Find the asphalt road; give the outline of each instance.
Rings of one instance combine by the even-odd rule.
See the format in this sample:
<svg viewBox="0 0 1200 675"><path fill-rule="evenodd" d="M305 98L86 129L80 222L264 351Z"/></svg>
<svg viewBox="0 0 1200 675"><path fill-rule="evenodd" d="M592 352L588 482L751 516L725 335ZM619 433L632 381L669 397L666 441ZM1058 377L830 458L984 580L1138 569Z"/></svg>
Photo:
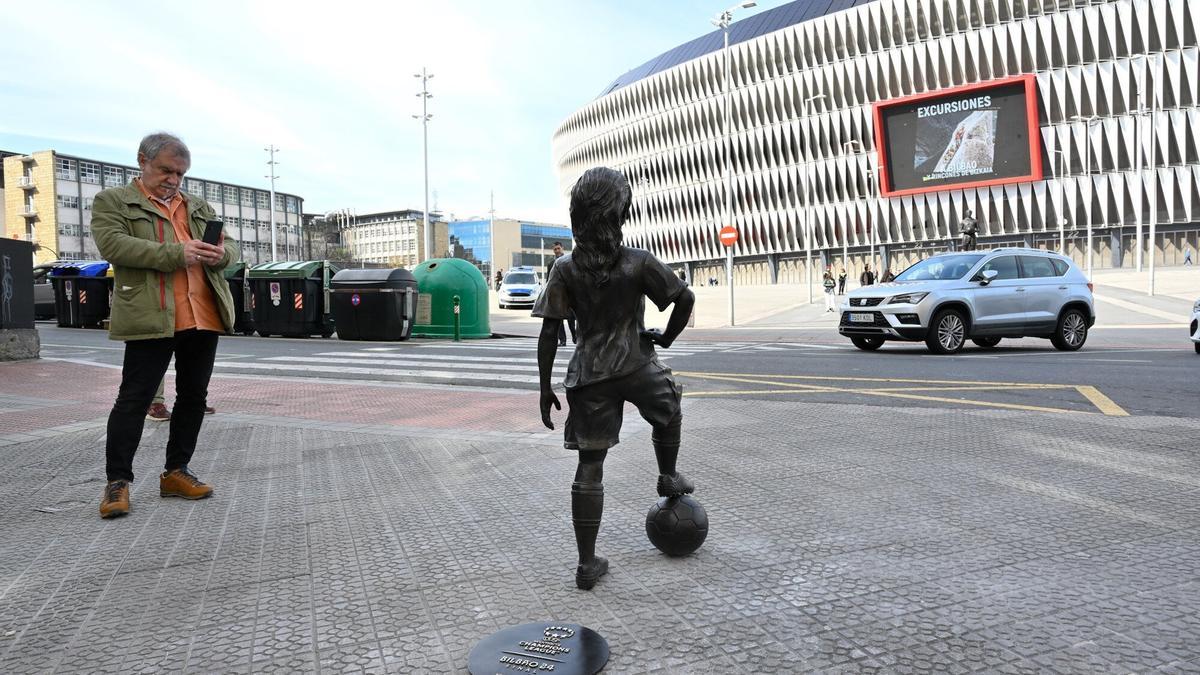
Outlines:
<svg viewBox="0 0 1200 675"><path fill-rule="evenodd" d="M1007 340L991 350L971 346L954 356L934 356L917 343L888 343L878 352L861 352L829 328L787 332L746 330L691 331L661 356L678 374L689 397L717 396L770 400L844 402L891 407L955 407L1023 410L1069 414L1200 416L1196 393L1200 385L1200 359L1182 330L1158 327L1093 330L1087 345L1077 353L1058 352L1044 339ZM530 337L454 342L416 339L401 343L350 342L333 339L289 339L234 336L221 339L216 370L217 376L383 381L412 384L519 390L536 389L536 341ZM44 358L67 359L119 369L123 350L101 330L59 328L52 323L39 323ZM569 347L559 352L555 380L560 380L571 351Z"/></svg>

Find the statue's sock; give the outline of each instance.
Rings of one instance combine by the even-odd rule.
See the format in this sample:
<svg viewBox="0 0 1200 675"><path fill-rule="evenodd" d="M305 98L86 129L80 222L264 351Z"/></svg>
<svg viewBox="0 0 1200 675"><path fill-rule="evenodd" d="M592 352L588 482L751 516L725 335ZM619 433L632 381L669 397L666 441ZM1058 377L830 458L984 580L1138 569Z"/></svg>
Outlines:
<svg viewBox="0 0 1200 675"><path fill-rule="evenodd" d="M652 441L660 474L671 476L676 473L676 464L681 438L681 417L677 418L665 426L654 428L652 432Z"/></svg>
<svg viewBox="0 0 1200 675"><path fill-rule="evenodd" d="M595 545L602 517L604 501L604 491L603 484L598 482L577 482L572 483L572 520L578 549L580 565L595 559Z"/></svg>

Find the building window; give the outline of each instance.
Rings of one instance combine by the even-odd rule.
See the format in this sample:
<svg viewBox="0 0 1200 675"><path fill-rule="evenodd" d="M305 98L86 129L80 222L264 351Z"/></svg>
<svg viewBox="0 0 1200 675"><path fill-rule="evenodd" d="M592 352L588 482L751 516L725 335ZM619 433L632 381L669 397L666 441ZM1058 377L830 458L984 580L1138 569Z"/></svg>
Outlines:
<svg viewBox="0 0 1200 675"><path fill-rule="evenodd" d="M190 194L200 197L204 197L204 190L202 181L194 179L187 179L186 184L185 191Z"/></svg>
<svg viewBox="0 0 1200 675"><path fill-rule="evenodd" d="M210 202L215 203L221 201L221 186L213 183L206 183L206 199Z"/></svg>
<svg viewBox="0 0 1200 675"><path fill-rule="evenodd" d="M268 209L269 197L268 193L260 191L256 193L256 206L261 209Z"/></svg>
<svg viewBox="0 0 1200 675"><path fill-rule="evenodd" d="M58 229L58 234L65 236L75 236L77 237L81 235L80 225L71 223L60 223Z"/></svg>
<svg viewBox="0 0 1200 675"><path fill-rule="evenodd" d="M141 170L135 169L126 169L126 173L130 181L136 178L140 178L142 174Z"/></svg>
<svg viewBox="0 0 1200 675"><path fill-rule="evenodd" d="M228 204L238 204L237 192L237 188L235 187L226 185L224 188L224 202Z"/></svg>
<svg viewBox="0 0 1200 675"><path fill-rule="evenodd" d="M76 163L73 159L61 158L56 158L56 177L65 180L76 180Z"/></svg>
<svg viewBox="0 0 1200 675"><path fill-rule="evenodd" d="M79 164L79 174L81 182L96 184L100 184L101 178L100 165L94 163L81 161Z"/></svg>
<svg viewBox="0 0 1200 675"><path fill-rule="evenodd" d="M103 171L104 187L119 187L124 185L124 175L121 167L104 166Z"/></svg>
<svg viewBox="0 0 1200 675"><path fill-rule="evenodd" d="M79 209L79 199L77 196L69 195L57 195L56 200L59 207L64 208Z"/></svg>
<svg viewBox="0 0 1200 675"><path fill-rule="evenodd" d="M297 200L291 196L286 197L286 209L288 213L297 213Z"/></svg>
<svg viewBox="0 0 1200 675"><path fill-rule="evenodd" d="M254 195L252 190L242 189L241 192L241 206L252 207L254 206Z"/></svg>
<svg viewBox="0 0 1200 675"><path fill-rule="evenodd" d="M283 195L275 194L275 203L274 210L279 211L284 211L284 206Z"/></svg>
<svg viewBox="0 0 1200 675"><path fill-rule="evenodd" d="M88 211L92 210L93 202L93 198L89 197L83 197L83 209Z"/></svg>

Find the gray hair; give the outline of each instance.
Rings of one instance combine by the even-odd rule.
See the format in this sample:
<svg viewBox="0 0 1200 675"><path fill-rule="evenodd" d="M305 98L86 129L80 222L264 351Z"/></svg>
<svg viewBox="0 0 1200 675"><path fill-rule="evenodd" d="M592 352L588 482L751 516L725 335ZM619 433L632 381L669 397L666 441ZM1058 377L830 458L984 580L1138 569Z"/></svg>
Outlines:
<svg viewBox="0 0 1200 675"><path fill-rule="evenodd" d="M182 140L176 136L165 132L156 132L143 137L138 149L138 154L149 160L156 158L164 149L171 150L174 154L190 163L190 152Z"/></svg>

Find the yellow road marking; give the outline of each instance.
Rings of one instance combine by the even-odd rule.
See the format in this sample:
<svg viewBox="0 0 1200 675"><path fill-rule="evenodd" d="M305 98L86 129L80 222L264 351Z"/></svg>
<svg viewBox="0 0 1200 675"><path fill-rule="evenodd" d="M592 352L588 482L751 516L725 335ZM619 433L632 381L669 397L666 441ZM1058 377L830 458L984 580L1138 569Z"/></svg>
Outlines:
<svg viewBox="0 0 1200 675"><path fill-rule="evenodd" d="M724 382L732 382L773 386L778 389L756 390L735 390L687 392L686 396L754 395L772 394L833 393L855 394L1038 412L1092 414L1086 411L1043 406L985 401L916 394L911 392L986 391L1043 391L1075 389L1104 415L1127 416L1127 412L1093 386L1061 384L1026 383L1003 383L972 381L924 380L905 378L861 378L838 376L773 375L761 376L750 374L720 373L703 373L686 371L675 373L680 376ZM891 387L854 388L803 383L794 380L817 381L942 385L946 386Z"/></svg>
<svg viewBox="0 0 1200 675"><path fill-rule="evenodd" d="M857 389L853 391L901 392L936 391L986 391L990 390L1003 391L1038 390L1070 389L1077 388L1072 385L1046 385L1033 384L1014 387L1009 385L987 386L950 386L928 387L910 387Z"/></svg>
<svg viewBox="0 0 1200 675"><path fill-rule="evenodd" d="M914 379L896 378L880 378L837 376L774 375L761 376L752 374L730 373L708 373L681 371L675 371L675 375L703 377L716 376L741 377L768 377L780 379L862 382L932 384L965 385L1010 386L1017 387L1032 386L1030 383L947 380ZM1068 387L1073 385L1058 385Z"/></svg>
<svg viewBox="0 0 1200 675"><path fill-rule="evenodd" d="M821 390L778 389L771 390L726 390L691 392L684 392L684 396L690 397L705 396L738 395L744 395L783 394L792 395L814 393L828 393Z"/></svg>
<svg viewBox="0 0 1200 675"><path fill-rule="evenodd" d="M1076 389L1078 391L1106 415L1113 416L1130 416L1127 412L1108 397L1100 392L1095 386L1077 386Z"/></svg>

